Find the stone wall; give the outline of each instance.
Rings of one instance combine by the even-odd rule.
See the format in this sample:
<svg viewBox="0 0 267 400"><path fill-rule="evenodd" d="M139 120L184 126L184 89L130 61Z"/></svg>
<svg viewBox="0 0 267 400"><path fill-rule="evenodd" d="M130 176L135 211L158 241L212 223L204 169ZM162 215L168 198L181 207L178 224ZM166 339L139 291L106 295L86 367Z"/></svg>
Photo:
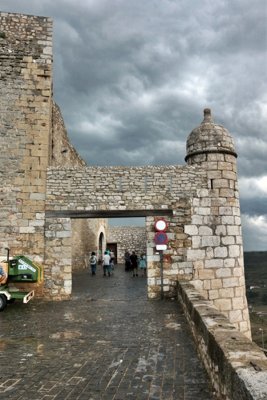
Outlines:
<svg viewBox="0 0 267 400"><path fill-rule="evenodd" d="M61 112L59 107L53 100L52 111L52 149L51 166L60 166L79 167L86 166L86 162L81 158L79 154L70 142Z"/></svg>
<svg viewBox="0 0 267 400"><path fill-rule="evenodd" d="M87 167L68 141L60 111L52 99L52 22L49 18L0 13L1 26L0 83L1 94L0 135L1 154L0 229L1 254L6 246L10 247L11 254L22 253L45 265L45 296L58 299L67 298L71 295L72 265L84 266L87 248L97 248L100 236L105 245L104 226L96 228L95 221L90 231L90 223L74 220L78 215L95 217L104 219L108 213L115 211L127 213L141 212L146 218L146 234L148 269L148 294L150 298L157 298L162 286L166 296L175 296L177 280L190 280L200 293L228 317L235 327L250 336L250 328L245 289L242 238L235 151L232 138L226 129L213 123L209 109L204 110L204 120L200 126L192 131L187 141L186 166L109 167ZM159 256L155 250L154 235L155 215L164 217L168 223L168 248L164 253L162 277Z"/></svg>
<svg viewBox="0 0 267 400"><path fill-rule="evenodd" d="M0 13L0 44L1 48L0 59L0 89L1 93L0 104L1 113L0 124L1 169L0 174L1 178L0 199L1 207L0 216L1 220L0 231L1 254L5 255L4 247L10 247L11 255L21 253L29 256L40 262L44 262L44 216L46 185L46 170L51 158L51 136L52 84L52 22L51 18L14 14Z"/></svg>
<svg viewBox="0 0 267 400"><path fill-rule="evenodd" d="M0 213L0 256L5 257L6 253L5 247L9 247L12 255L23 254L45 265L45 217L46 173L48 165L82 167L87 165L70 143L59 107L54 102L52 96L52 20L49 18L7 13L0 13L0 44L1 48L0 59L0 88L1 92L0 105L1 112L0 123L1 168L0 173L1 178L0 199L1 208ZM72 228L72 266L81 268L85 266L88 253L92 245L96 249L98 240L94 232L99 231L102 221L96 227L96 222L85 220L72 220L71 224ZM46 295L51 288L52 283L48 281L51 272L45 276ZM64 275L58 279L64 281ZM39 287L39 294L43 293ZM66 280L69 276L67 271Z"/></svg>
<svg viewBox="0 0 267 400"><path fill-rule="evenodd" d="M146 232L145 227L127 226L122 226L112 227L110 226L108 230L108 237L107 241L111 243L117 243L117 263L124 264L124 255L126 251L130 252L135 251L139 257L142 253L146 254L147 247Z"/></svg>
<svg viewBox="0 0 267 400"><path fill-rule="evenodd" d="M99 252L99 235L101 231L106 238L107 221L102 219L71 219L72 245L72 270L80 270L88 267L88 263L89 255L91 251ZM53 102L52 111L52 151L51 164L52 166L75 167L85 167L86 163L80 156L70 142L61 112L59 106Z"/></svg>
<svg viewBox="0 0 267 400"><path fill-rule="evenodd" d="M84 269L89 267L89 257L93 251L98 255L98 259L102 259L102 250L99 244L99 236L103 232L104 240L103 248L105 248L107 239L108 224L107 219L71 219L72 227L72 270L79 270Z"/></svg>
<svg viewBox="0 0 267 400"><path fill-rule="evenodd" d="M240 330L250 336L250 325L245 293L244 275L242 271L240 224L238 200L233 189L232 176L222 182L222 188L216 187L217 182L214 178L212 189L207 174L207 169L197 165L184 166L124 167L88 167L81 169L71 169L49 168L47 174L47 197L46 206L50 219L51 215L58 217L69 211L96 211L101 212L116 210L146 210L146 226L148 273L148 297L153 298L159 297L162 285L165 296L175 297L176 279L190 280L206 298L211 300L230 320ZM163 268L163 285L160 267L160 257L155 250L154 234L155 217L149 214L154 210L162 211L161 216L165 218L168 224L167 234L169 239L168 248L164 251ZM234 169L233 156L217 154L217 158L225 158L213 163L219 169L229 171L228 165ZM171 210L172 215L163 212ZM230 185L226 187L224 182ZM209 154L210 159L214 156Z"/></svg>
<svg viewBox="0 0 267 400"><path fill-rule="evenodd" d="M53 216L58 217L63 213L74 210L85 211L100 211L119 210L142 210L146 212L146 233L148 273L148 296L153 299L160 295L160 282L161 276L159 255L155 250L154 237L155 233L154 228L155 217L149 215L154 210L158 210L168 223L168 235L169 239L168 248L164 253L164 292L166 296L175 296L176 284L177 279L193 279L193 263L187 260L187 250L192 245L188 234L184 232L184 226L188 225L191 221L192 204L191 199L198 195L200 187L207 188L206 172L194 166L158 166L156 167L87 167L82 169L48 168L47 195L47 215L49 219ZM171 217L166 211L171 211ZM54 236L58 235L54 231ZM105 190L107 186L109 190Z"/></svg>
<svg viewBox="0 0 267 400"><path fill-rule="evenodd" d="M211 301L206 301L195 288L191 284L181 281L178 285L178 298L183 307L184 312L194 338L197 349L209 375L216 394L220 400L262 400L267 399L267 358L261 349L236 329L222 313L215 307Z"/></svg>

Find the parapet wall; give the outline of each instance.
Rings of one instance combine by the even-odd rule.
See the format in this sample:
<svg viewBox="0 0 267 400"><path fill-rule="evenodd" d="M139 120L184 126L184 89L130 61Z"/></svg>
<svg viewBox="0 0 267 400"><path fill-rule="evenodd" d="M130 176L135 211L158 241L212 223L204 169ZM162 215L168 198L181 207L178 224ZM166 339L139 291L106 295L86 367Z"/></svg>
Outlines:
<svg viewBox="0 0 267 400"><path fill-rule="evenodd" d="M184 311L186 317L192 333L200 356L210 377L214 389L217 395L220 400L263 400L267 399L267 358L261 349L236 329L222 313L218 311L210 301L205 300L193 286L187 282L178 282L178 298L183 307Z"/></svg>

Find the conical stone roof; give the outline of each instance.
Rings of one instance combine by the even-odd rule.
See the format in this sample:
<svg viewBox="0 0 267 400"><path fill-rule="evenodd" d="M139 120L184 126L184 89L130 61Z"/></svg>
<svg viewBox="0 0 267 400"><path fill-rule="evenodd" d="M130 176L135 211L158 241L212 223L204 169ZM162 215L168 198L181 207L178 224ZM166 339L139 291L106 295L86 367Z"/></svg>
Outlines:
<svg viewBox="0 0 267 400"><path fill-rule="evenodd" d="M193 130L188 137L186 145L187 154L185 160L186 161L191 157L195 155L206 153L224 153L231 154L237 157L235 150L233 139L227 129L221 125L215 124L212 118L210 109L206 108L204 111L204 118L200 126L194 129Z"/></svg>

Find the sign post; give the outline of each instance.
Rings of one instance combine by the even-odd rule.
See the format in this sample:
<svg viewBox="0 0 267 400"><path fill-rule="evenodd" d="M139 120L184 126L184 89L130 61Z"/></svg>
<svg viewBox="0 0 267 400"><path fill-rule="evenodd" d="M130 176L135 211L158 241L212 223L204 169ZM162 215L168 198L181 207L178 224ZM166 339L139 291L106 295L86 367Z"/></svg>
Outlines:
<svg viewBox="0 0 267 400"><path fill-rule="evenodd" d="M154 237L154 241L156 245L156 250L158 250L160 254L160 267L161 287L161 299L162 301L164 297L163 284L163 250L167 250L168 237L165 231L167 227L167 223L164 219L160 219L156 221L154 226L155 226L156 231L157 231Z"/></svg>
<svg viewBox="0 0 267 400"><path fill-rule="evenodd" d="M162 250L158 251L160 252L160 264L161 280L161 299L162 301L164 297L163 286L163 252Z"/></svg>

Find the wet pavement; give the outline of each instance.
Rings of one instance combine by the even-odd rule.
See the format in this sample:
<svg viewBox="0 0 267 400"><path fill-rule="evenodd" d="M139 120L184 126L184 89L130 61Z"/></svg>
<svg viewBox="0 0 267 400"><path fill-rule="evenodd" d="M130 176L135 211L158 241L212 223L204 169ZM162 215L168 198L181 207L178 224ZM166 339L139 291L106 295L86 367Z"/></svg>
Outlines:
<svg viewBox="0 0 267 400"><path fill-rule="evenodd" d="M35 299L26 305L19 303L9 305L0 315L0 399L25 400L152 400L213 400L206 374L197 356L191 336L181 310L176 301L166 300L161 301L147 300L145 278L137 277L133 278L129 272L125 272L123 266L117 266L114 275L109 278L103 276L99 269L96 276L91 276L88 271L78 272L73 275L73 300L60 302L46 302Z"/></svg>

